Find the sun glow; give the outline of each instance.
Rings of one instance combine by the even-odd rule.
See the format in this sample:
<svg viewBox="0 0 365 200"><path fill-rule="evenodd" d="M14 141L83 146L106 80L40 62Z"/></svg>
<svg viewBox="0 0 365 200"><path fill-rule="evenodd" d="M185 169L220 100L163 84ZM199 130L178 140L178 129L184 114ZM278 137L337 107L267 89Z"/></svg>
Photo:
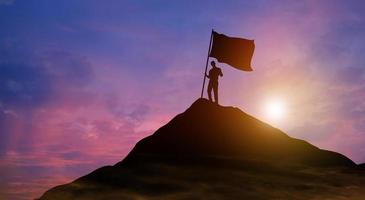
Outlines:
<svg viewBox="0 0 365 200"><path fill-rule="evenodd" d="M272 100L268 100L265 105L264 110L266 117L270 120L276 121L281 119L284 117L285 113L285 104L282 100L278 99L270 99Z"/></svg>

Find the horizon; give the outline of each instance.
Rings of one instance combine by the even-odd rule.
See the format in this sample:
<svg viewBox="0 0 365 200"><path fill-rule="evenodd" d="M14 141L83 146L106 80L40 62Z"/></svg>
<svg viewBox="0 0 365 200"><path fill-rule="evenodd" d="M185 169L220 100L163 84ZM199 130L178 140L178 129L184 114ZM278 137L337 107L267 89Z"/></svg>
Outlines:
<svg viewBox="0 0 365 200"><path fill-rule="evenodd" d="M149 135L191 105L200 95L211 30L233 37L253 39L256 46L252 62L253 72L244 72L234 69L226 64L217 62L224 75L219 81L220 105L238 107L243 111L281 130L292 137L305 140L320 148L338 152L358 163L365 163L365 72L363 52L365 47L365 12L365 3L361 1L319 1L309 0L297 2L285 0L279 2L266 0L252 1L209 2L179 1L111 1L102 3L95 1L60 2L41 0L0 0L0 82L2 86L0 90L0 178L0 195L17 200L38 197L50 187L68 182L101 166L114 164L123 159L139 140Z"/></svg>

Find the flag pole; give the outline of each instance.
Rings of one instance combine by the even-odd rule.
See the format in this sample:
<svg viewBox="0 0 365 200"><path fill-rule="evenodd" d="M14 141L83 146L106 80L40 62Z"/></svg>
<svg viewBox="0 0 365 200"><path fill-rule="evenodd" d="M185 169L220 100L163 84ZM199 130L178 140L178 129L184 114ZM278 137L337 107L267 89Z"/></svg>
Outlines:
<svg viewBox="0 0 365 200"><path fill-rule="evenodd" d="M204 74L203 83L201 94L201 98L203 98L204 89L205 85L206 75L208 66L209 56L211 48L212 41L213 35L213 31L214 31L212 28L211 35L209 45L208 53L207 56L205 70Z"/></svg>

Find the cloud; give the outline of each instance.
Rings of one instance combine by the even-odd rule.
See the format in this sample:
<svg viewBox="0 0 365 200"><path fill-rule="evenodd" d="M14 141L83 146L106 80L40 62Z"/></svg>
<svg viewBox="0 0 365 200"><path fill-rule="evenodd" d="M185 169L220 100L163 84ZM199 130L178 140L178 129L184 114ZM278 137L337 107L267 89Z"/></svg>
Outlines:
<svg viewBox="0 0 365 200"><path fill-rule="evenodd" d="M41 69L31 64L21 63L0 63L0 84L4 86L0 90L0 100L4 106L14 105L14 107L22 108L26 107L30 107L42 104L49 98L49 94L52 92L51 85L51 81L49 76Z"/></svg>
<svg viewBox="0 0 365 200"><path fill-rule="evenodd" d="M88 95L82 88L89 84L92 79L93 73L91 64L83 57L63 51L50 51L36 54L31 51L20 49L4 48L0 53L0 57L3 62L0 62L0 84L4 86L0 90L0 101L5 108L22 109L32 109L48 103L57 102L61 95L71 99L76 102L80 95Z"/></svg>

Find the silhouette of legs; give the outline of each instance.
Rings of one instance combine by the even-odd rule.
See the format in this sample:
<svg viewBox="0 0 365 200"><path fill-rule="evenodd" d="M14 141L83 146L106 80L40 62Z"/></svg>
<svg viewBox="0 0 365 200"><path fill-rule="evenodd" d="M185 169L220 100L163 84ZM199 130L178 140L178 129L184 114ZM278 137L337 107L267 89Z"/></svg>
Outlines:
<svg viewBox="0 0 365 200"><path fill-rule="evenodd" d="M214 101L217 105L218 103L218 82L209 81L208 88L207 93L208 91L208 95L209 101L213 102L211 92L212 94L212 89L214 93L214 100L216 101Z"/></svg>
<svg viewBox="0 0 365 200"><path fill-rule="evenodd" d="M212 89L212 85L211 81L209 81L207 90L208 94L209 102L210 100L212 103L212 98L211 94L213 87Z"/></svg>
<svg viewBox="0 0 365 200"><path fill-rule="evenodd" d="M215 85L214 85L213 89L215 101L216 104L218 104L218 84L217 84Z"/></svg>

